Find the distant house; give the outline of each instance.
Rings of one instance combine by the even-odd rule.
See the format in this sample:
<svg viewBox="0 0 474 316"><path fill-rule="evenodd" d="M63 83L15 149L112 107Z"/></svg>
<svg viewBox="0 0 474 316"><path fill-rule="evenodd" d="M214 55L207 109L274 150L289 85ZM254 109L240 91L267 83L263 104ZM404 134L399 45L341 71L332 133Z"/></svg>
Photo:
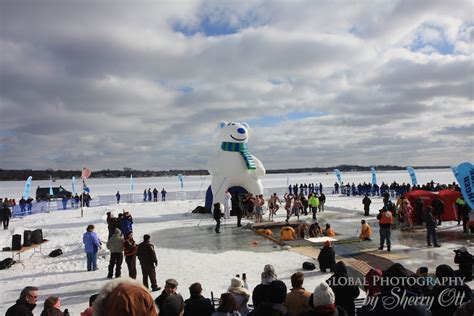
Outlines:
<svg viewBox="0 0 474 316"><path fill-rule="evenodd" d="M48 187L38 187L36 191L36 200L39 201L47 201L53 199L61 199L65 196L67 197L71 197L72 193L71 192L66 190L61 186L57 187L52 187L53 194L54 195L50 196L50 188Z"/></svg>

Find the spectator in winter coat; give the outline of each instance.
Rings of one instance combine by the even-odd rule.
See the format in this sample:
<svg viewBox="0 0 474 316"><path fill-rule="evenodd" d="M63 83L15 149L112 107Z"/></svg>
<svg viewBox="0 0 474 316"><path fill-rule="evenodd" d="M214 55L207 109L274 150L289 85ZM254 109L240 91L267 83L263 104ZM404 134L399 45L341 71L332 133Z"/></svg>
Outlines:
<svg viewBox="0 0 474 316"><path fill-rule="evenodd" d="M326 272L326 269L330 269L331 273L332 271L333 273L336 262L335 261L335 252L332 246L330 241L326 241L318 256L318 261L321 273L322 272Z"/></svg>
<svg viewBox="0 0 474 316"><path fill-rule="evenodd" d="M98 296L98 294L94 294L89 297L89 307L82 312L81 312L80 316L93 316L93 305L95 301Z"/></svg>
<svg viewBox="0 0 474 316"><path fill-rule="evenodd" d="M213 217L216 222L215 232L218 234L220 233L220 227L222 214L221 212L220 203L216 203L214 204Z"/></svg>
<svg viewBox="0 0 474 316"><path fill-rule="evenodd" d="M443 202L439 197L440 196L436 196L431 205L433 209L433 214L438 221L438 226L441 225L441 217L444 212L444 210L445 206Z"/></svg>
<svg viewBox="0 0 474 316"><path fill-rule="evenodd" d="M121 276L121 268L123 260L124 240L121 234L121 232L117 227L114 234L109 239L106 244L107 248L110 250L111 254L110 260L108 268L108 274L107 278L113 278L114 267L115 265L115 277L118 278Z"/></svg>
<svg viewBox="0 0 474 316"><path fill-rule="evenodd" d="M229 288L228 287L228 292L234 297L237 307L238 310L242 316L246 316L249 312L248 306L247 304L249 300L251 294L250 294L249 290L244 287L244 281L237 277L235 277L231 279L231 284Z"/></svg>
<svg viewBox="0 0 474 316"><path fill-rule="evenodd" d="M367 194L366 194L362 201L362 203L364 206L364 216L369 216L370 210L370 205L372 201L371 200L368 196Z"/></svg>
<svg viewBox="0 0 474 316"><path fill-rule="evenodd" d="M453 315L454 316L469 316L474 315L474 300L470 300L472 301L463 304L459 307Z"/></svg>
<svg viewBox="0 0 474 316"><path fill-rule="evenodd" d="M21 292L20 297L13 306L10 307L6 312L5 316L33 316L32 312L36 305L38 298L38 293L39 289L37 287L27 286Z"/></svg>
<svg viewBox="0 0 474 316"><path fill-rule="evenodd" d="M162 201L165 201L166 200L166 196L167 192L163 187L161 191Z"/></svg>
<svg viewBox="0 0 474 316"><path fill-rule="evenodd" d="M116 196L115 194L117 203L118 205L120 202L120 200L121 196L119 191L117 191Z"/></svg>
<svg viewBox="0 0 474 316"><path fill-rule="evenodd" d="M450 266L443 264L436 267L436 277L439 282L433 288L431 295L434 299L430 311L431 309L432 316L436 316L453 315L461 303L465 303L472 299L471 289L466 285L450 285L448 280L454 281L455 273ZM447 297L458 298L458 300L449 300ZM449 292L449 296L445 294Z"/></svg>
<svg viewBox="0 0 474 316"><path fill-rule="evenodd" d="M9 207L9 203L7 199L6 199L7 201L3 203L0 207L1 212L0 212L4 230L8 229L9 223L10 218L12 217L12 213Z"/></svg>
<svg viewBox="0 0 474 316"><path fill-rule="evenodd" d="M431 240L433 240L433 246L436 247L440 247L440 246L437 241L436 226L436 219L434 213L433 215L433 210L431 206L428 206L425 210L425 221L427 232L427 245L432 247Z"/></svg>
<svg viewBox="0 0 474 316"><path fill-rule="evenodd" d="M417 294L409 291L404 287L400 285L406 283L403 279L411 275L401 264L395 263L386 270L384 271L383 276L387 281L382 287L381 294L377 295L378 299L370 301L360 309L357 310L357 316L377 316L381 315L388 316L398 316L402 315L411 316L429 316L430 314L426 305L421 303L415 304L392 304L390 309L386 309L387 302L397 302L403 297L408 297L405 299L417 299ZM390 282L391 277L398 281L396 282Z"/></svg>
<svg viewBox="0 0 474 316"><path fill-rule="evenodd" d="M216 312L213 313L212 316L238 316L242 315L238 312L238 309L233 295L229 293L222 293L220 298L219 301L219 306Z"/></svg>
<svg viewBox="0 0 474 316"><path fill-rule="evenodd" d="M320 194L318 198L319 200L319 204L318 206L319 212L324 212L324 207L326 199L326 195L325 197L324 193L320 192Z"/></svg>
<svg viewBox="0 0 474 316"><path fill-rule="evenodd" d="M214 312L214 308L209 298L205 298L201 295L202 291L202 287L200 283L193 283L189 288L190 298L185 301L184 316L210 316Z"/></svg>
<svg viewBox="0 0 474 316"><path fill-rule="evenodd" d="M261 274L261 283L254 288L252 295L252 299L255 309L262 303L268 301L268 285L275 280L277 280L277 276L272 265L268 264L264 266L264 270Z"/></svg>
<svg viewBox="0 0 474 316"><path fill-rule="evenodd" d="M285 303L284 303L287 308L289 315L299 315L304 312L308 311L311 309L309 305L309 299L311 295L311 292L307 291L303 288L304 276L303 272L296 272L291 276L291 280L292 288L286 296Z"/></svg>
<svg viewBox="0 0 474 316"><path fill-rule="evenodd" d="M284 304L286 296L287 290L285 283L279 280L275 280L269 284L268 291L268 301L261 304L253 311L252 316L268 316L293 315L288 313L287 307Z"/></svg>
<svg viewBox="0 0 474 316"><path fill-rule="evenodd" d="M369 270L369 271L364 277L364 289L366 292L368 297L369 296L374 296L378 295L381 291L381 283L382 271L379 269L373 269L373 268Z"/></svg>
<svg viewBox="0 0 474 316"><path fill-rule="evenodd" d="M136 263L137 250L138 248L133 238L133 234L134 233L130 232L125 236L124 245L124 253L125 261L127 265L129 273L129 277L135 280L137 276Z"/></svg>
<svg viewBox="0 0 474 316"><path fill-rule="evenodd" d="M160 316L180 316L184 308L184 301L181 295L177 291L178 282L174 279L167 279L165 282L165 287L161 294L155 300L155 304L157 305L160 312Z"/></svg>
<svg viewBox="0 0 474 316"><path fill-rule="evenodd" d="M84 233L83 238L83 242L85 246L85 251L87 255L87 271L98 270L97 263L97 255L98 251L101 247L101 242L94 230L95 229L94 225L88 225L86 233Z"/></svg>
<svg viewBox="0 0 474 316"><path fill-rule="evenodd" d="M326 282L321 282L315 289L311 297L312 305L314 309L300 314L300 316L345 316L347 315L344 309L339 306L335 305L335 294Z"/></svg>
<svg viewBox="0 0 474 316"><path fill-rule="evenodd" d="M350 285L350 281L349 277L347 273L347 268L343 261L337 262L334 270L334 274L326 281L329 285L333 291L335 295L335 304L344 308L348 315L349 316L355 316L355 307L354 300L358 297L360 292L358 287L355 285Z"/></svg>
<svg viewBox="0 0 474 316"><path fill-rule="evenodd" d="M125 211L124 210L123 217L121 220L121 230L122 234L126 235L127 234L131 231L133 231L133 219L130 213Z"/></svg>
<svg viewBox="0 0 474 316"><path fill-rule="evenodd" d="M54 296L50 296L45 300L44 304L44 308L41 314L41 316L64 316L63 312L61 312L60 308L61 306L59 297Z"/></svg>
<svg viewBox="0 0 474 316"><path fill-rule="evenodd" d="M108 282L101 290L93 305L94 312L94 316L156 316L158 312L154 303L153 298L148 291L138 282L134 280L126 278L120 278Z"/></svg>
<svg viewBox="0 0 474 316"><path fill-rule="evenodd" d="M150 242L150 236L146 234L144 238L143 242L138 245L137 256L140 262L142 270L143 278L143 283L146 288L148 288L148 277L151 282L152 291L157 291L161 289L157 286L156 277L156 273L155 268L158 263L154 249L154 246Z"/></svg>
<svg viewBox="0 0 474 316"><path fill-rule="evenodd" d="M115 218L113 214L111 212L107 212L107 219L106 217L108 232L108 238L109 238L115 233L115 229L121 229L121 219L117 218Z"/></svg>
<svg viewBox="0 0 474 316"><path fill-rule="evenodd" d="M153 201L156 202L158 201L158 190L155 188L154 187L153 194Z"/></svg>

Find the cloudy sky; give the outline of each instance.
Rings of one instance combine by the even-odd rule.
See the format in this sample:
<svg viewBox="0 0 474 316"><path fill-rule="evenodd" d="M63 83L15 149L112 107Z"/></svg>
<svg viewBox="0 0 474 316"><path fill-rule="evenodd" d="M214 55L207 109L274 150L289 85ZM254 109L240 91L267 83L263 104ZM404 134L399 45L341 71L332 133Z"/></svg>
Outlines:
<svg viewBox="0 0 474 316"><path fill-rule="evenodd" d="M0 168L79 169L84 163L93 170L131 168L144 170L205 169L209 154L218 147L217 126L220 120L246 122L250 125L249 150L262 161L266 168L321 167L343 164L452 165L460 161L474 159L473 49L474 45L473 1L430 1L426 0L388 1L263 1L127 1L1 0L0 5L0 151Z"/></svg>

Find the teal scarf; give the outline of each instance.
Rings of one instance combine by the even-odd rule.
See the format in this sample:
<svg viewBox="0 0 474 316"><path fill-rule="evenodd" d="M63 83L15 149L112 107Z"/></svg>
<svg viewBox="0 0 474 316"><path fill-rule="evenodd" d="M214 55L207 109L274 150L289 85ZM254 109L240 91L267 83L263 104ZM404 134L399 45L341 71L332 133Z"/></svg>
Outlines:
<svg viewBox="0 0 474 316"><path fill-rule="evenodd" d="M247 169L251 170L255 170L256 168L255 162L252 157L252 156L248 150L247 145L246 143L245 143L244 143L222 142L221 147L221 149L225 151L238 152L241 154L244 159L246 163Z"/></svg>

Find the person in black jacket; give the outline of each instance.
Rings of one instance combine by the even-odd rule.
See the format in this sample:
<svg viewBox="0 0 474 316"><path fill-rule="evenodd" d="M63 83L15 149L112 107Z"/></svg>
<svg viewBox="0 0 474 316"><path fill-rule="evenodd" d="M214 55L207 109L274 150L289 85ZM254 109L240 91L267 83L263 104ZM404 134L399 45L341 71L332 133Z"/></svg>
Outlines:
<svg viewBox="0 0 474 316"><path fill-rule="evenodd" d="M326 281L329 285L333 291L335 295L335 305L343 307L349 316L355 316L355 307L354 300L358 297L360 292L359 288L355 285L350 285L350 280L347 273L347 268L343 260L336 263L334 270L334 274Z"/></svg>
<svg viewBox="0 0 474 316"><path fill-rule="evenodd" d="M156 275L155 267L156 267L158 263L157 261L156 254L154 250L154 246L150 242L150 236L146 234L144 236L144 241L138 245L137 254L138 259L139 259L142 270L143 278L143 283L146 288L148 288L148 278L150 278L151 283L152 291L157 291L161 289L161 288L157 286Z"/></svg>
<svg viewBox="0 0 474 316"><path fill-rule="evenodd" d="M437 241L436 226L436 219L433 213L433 210L431 206L428 206L425 210L425 222L427 230L427 244L428 246L432 246L431 241L432 238L433 242L433 246L436 247L440 247L440 246Z"/></svg>
<svg viewBox="0 0 474 316"><path fill-rule="evenodd" d="M2 204L0 204L0 217L3 223L3 227L6 231L7 230L9 225L9 221L12 216L12 213L9 207L9 204L7 199L6 199L7 201Z"/></svg>
<svg viewBox="0 0 474 316"><path fill-rule="evenodd" d="M444 212L444 210L445 206L443 202L439 197L440 196L436 196L431 205L433 209L433 213L436 218L437 218L438 222L437 226L441 225L441 217Z"/></svg>
<svg viewBox="0 0 474 316"><path fill-rule="evenodd" d="M214 204L213 217L216 222L215 232L218 234L220 233L220 229L222 213L221 212L220 203L216 203Z"/></svg>
<svg viewBox="0 0 474 316"><path fill-rule="evenodd" d="M372 201L371 200L368 196L367 194L366 194L362 201L362 203L364 206L364 216L369 216L370 209L370 205Z"/></svg>
<svg viewBox="0 0 474 316"><path fill-rule="evenodd" d="M193 283L189 288L190 298L185 301L184 316L210 316L214 312L214 308L209 298L205 298L201 295L202 291L202 287L200 283Z"/></svg>
<svg viewBox="0 0 474 316"><path fill-rule="evenodd" d="M332 271L333 273L336 262L335 264L335 252L332 246L330 241L326 241L318 256L318 261L321 273L322 272L326 272L326 269L330 269L331 273Z"/></svg>
<svg viewBox="0 0 474 316"><path fill-rule="evenodd" d="M243 212L242 209L243 209L242 202L242 198L240 195L236 194L235 193L232 197L232 211L236 214L237 218L237 227L241 227L241 221Z"/></svg>
<svg viewBox="0 0 474 316"><path fill-rule="evenodd" d="M453 315L456 310L461 304L471 300L472 298L472 294L470 288L466 285L454 285L455 271L449 266L444 264L436 267L436 277L439 283L435 285L430 296L434 297L433 303L430 309L433 316ZM448 280L450 280L454 283L450 285Z"/></svg>
<svg viewBox="0 0 474 316"><path fill-rule="evenodd" d="M20 297L13 306L10 307L6 312L5 316L33 316L32 312L36 306L38 298L38 293L39 289L37 287L27 286L21 292Z"/></svg>

